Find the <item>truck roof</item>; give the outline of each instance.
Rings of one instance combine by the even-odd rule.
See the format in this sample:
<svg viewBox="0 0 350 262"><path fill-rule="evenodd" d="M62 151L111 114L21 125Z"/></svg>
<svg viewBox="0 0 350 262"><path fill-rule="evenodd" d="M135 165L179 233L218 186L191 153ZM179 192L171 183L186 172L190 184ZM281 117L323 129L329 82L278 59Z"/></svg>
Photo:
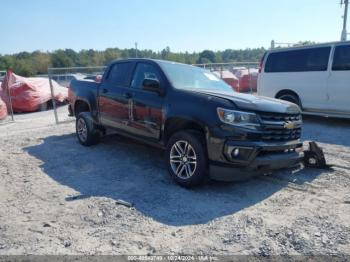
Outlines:
<svg viewBox="0 0 350 262"><path fill-rule="evenodd" d="M137 62L144 61L152 61L159 64L159 63L163 63L180 64L184 64L182 63L166 60L157 59L145 58L127 58L125 59L118 59L111 62L110 64L112 64L116 62L120 62L133 61L139 61Z"/></svg>

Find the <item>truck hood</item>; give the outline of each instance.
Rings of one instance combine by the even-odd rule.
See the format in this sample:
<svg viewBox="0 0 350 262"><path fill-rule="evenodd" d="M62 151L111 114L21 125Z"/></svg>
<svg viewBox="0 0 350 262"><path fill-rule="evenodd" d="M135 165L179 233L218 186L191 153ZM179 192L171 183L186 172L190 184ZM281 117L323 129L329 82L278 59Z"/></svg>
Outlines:
<svg viewBox="0 0 350 262"><path fill-rule="evenodd" d="M236 92L207 91L197 90L193 91L212 96L223 98L231 101L240 109L256 111L270 112L279 113L284 113L297 114L301 112L300 108L296 105L289 102L271 98L261 96L257 96L248 94L244 94Z"/></svg>

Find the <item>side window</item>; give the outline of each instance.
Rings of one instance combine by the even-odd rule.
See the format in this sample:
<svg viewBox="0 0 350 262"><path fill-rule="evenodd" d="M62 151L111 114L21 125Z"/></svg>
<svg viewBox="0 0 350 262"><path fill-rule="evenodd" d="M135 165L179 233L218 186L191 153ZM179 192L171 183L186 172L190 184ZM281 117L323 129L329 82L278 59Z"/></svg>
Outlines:
<svg viewBox="0 0 350 262"><path fill-rule="evenodd" d="M160 83L161 78L158 70L152 65L151 64L139 63L136 68L132 82L132 88L138 89L142 89L142 84L144 79L155 79L159 81Z"/></svg>
<svg viewBox="0 0 350 262"><path fill-rule="evenodd" d="M329 56L331 48L329 47L322 47L320 48L310 48L298 50L289 51L272 53L268 56L265 68L265 72L296 72L319 71L326 71L328 67Z"/></svg>
<svg viewBox="0 0 350 262"><path fill-rule="evenodd" d="M107 82L111 84L116 86L129 87L132 71L133 67L132 63L116 63L111 69L109 73L107 78Z"/></svg>
<svg viewBox="0 0 350 262"><path fill-rule="evenodd" d="M332 70L335 71L350 70L350 45L345 45L347 46L340 46L336 47L333 60Z"/></svg>

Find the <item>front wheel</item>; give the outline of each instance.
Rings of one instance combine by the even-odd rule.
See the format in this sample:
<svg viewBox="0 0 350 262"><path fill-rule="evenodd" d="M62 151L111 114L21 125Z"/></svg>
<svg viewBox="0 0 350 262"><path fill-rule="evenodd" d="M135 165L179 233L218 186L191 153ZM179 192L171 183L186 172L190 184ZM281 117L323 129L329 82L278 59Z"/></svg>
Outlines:
<svg viewBox="0 0 350 262"><path fill-rule="evenodd" d="M294 94L290 93L287 93L280 95L276 98L293 103L297 105L301 108L301 106L300 99Z"/></svg>
<svg viewBox="0 0 350 262"><path fill-rule="evenodd" d="M200 133L187 131L182 131L173 135L168 142L166 153L166 163L171 176L179 185L186 187L192 187L200 184L204 182L208 176L208 169L207 164L208 162L204 138Z"/></svg>
<svg viewBox="0 0 350 262"><path fill-rule="evenodd" d="M86 146L90 146L98 143L100 138L100 134L98 130L96 129L92 119L89 117L89 113L85 112L78 114L76 121L76 133L78 140L82 145Z"/></svg>

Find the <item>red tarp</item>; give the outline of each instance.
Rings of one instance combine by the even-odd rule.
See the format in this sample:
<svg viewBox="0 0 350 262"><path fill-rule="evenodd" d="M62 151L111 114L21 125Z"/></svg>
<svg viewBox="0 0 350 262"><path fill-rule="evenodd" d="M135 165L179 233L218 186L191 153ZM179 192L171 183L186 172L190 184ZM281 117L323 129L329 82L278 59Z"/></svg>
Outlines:
<svg viewBox="0 0 350 262"><path fill-rule="evenodd" d="M7 108L6 104L2 99L3 94L2 96L1 81L0 84L0 120L2 120L6 118L8 113L7 112Z"/></svg>
<svg viewBox="0 0 350 262"><path fill-rule="evenodd" d="M2 88L4 91L2 95L4 101L8 101L6 96L9 92L5 91L9 89L11 97L13 112L33 112L38 110L42 104L44 104L51 100L51 96L49 80L46 78L27 78L19 76L15 74L10 70L8 70L7 74L2 83ZM68 89L59 85L54 81L52 82L54 88L55 100L59 102L64 102L68 97Z"/></svg>

